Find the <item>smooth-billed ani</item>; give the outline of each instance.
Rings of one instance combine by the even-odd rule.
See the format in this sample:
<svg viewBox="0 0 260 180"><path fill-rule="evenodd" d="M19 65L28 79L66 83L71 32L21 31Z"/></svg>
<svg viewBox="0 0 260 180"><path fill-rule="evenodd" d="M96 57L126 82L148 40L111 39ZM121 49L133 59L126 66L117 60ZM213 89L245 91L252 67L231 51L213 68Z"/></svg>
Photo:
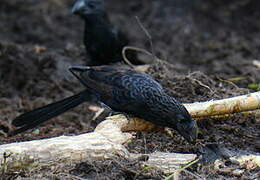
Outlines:
<svg viewBox="0 0 260 180"><path fill-rule="evenodd" d="M15 134L31 128L78 105L83 102L92 99L103 103L108 106L113 110L119 112L123 112L150 122L163 127L169 127L176 130L188 141L194 143L197 137L197 124L191 117L186 108L173 97L167 94L159 83L147 74L134 71L134 70L110 66L96 66L92 67L86 66L74 66L70 68L70 70L86 88L86 90L78 94L53 104L48 105L46 106L24 114L18 117L13 121L13 125L19 128L13 133Z"/></svg>
<svg viewBox="0 0 260 180"><path fill-rule="evenodd" d="M107 14L103 0L77 0L72 9L73 13L80 16L84 21L85 25L84 36L84 42L85 48L90 58L90 65L103 65L110 64L116 62L123 61L122 52L123 47L128 45L129 41L127 35L120 30L111 23ZM129 60L130 60L132 64L144 64L138 60L136 54L132 51L128 51L126 55Z"/></svg>

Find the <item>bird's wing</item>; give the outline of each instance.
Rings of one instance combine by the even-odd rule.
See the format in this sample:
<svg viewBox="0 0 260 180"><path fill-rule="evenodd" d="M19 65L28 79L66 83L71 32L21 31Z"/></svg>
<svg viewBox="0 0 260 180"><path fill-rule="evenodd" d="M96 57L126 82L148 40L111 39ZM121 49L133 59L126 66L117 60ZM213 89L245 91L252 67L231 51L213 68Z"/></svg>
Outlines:
<svg viewBox="0 0 260 180"><path fill-rule="evenodd" d="M100 100L112 108L116 107L125 106L128 104L132 104L132 107L137 106L144 106L146 102L152 95L156 94L160 94L163 90L160 84L154 80L149 76L143 73L138 72L128 69L122 69L117 67L105 66L100 66L98 67L90 67L86 70L81 72L78 77L83 84L95 94L100 98Z"/></svg>
<svg viewBox="0 0 260 180"><path fill-rule="evenodd" d="M141 89L145 91L147 89L154 89L159 91L163 90L162 86L156 81L149 76L149 75L131 70L132 69L127 69L119 68L115 66L98 66L96 67L90 67L86 70L81 72L78 77L81 79L84 84L84 85L93 90L101 91L114 88L124 90L133 91L139 89Z"/></svg>

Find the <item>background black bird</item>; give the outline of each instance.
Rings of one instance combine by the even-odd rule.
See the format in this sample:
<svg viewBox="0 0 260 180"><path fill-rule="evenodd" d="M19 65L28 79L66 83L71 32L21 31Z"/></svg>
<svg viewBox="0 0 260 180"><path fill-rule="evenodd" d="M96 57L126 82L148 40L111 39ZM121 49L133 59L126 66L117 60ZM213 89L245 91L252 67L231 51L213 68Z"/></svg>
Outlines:
<svg viewBox="0 0 260 180"><path fill-rule="evenodd" d="M176 101L173 97L166 94L161 85L150 77L149 75L128 69L121 69L117 67L105 66L87 67L89 66L74 66L69 69L86 87L86 90L78 94L60 101L24 114L18 117L13 121L13 125L20 128L15 131L14 134L18 133L36 126L37 125L74 107L83 102L94 98L108 106L115 111L127 113L151 122L160 126L173 128L179 132L184 138L190 142L195 142L197 137L197 126L195 121L191 117L183 105Z"/></svg>
<svg viewBox="0 0 260 180"><path fill-rule="evenodd" d="M91 61L91 65L103 65L121 61L123 60L122 55L122 51L123 47L129 44L129 41L126 35L121 31L111 24L108 16L106 12L103 0L77 0L72 9L73 13L80 16L85 22L84 40L84 44ZM132 51L128 51L126 55L129 60L130 60L132 64L143 64L141 61L137 60L136 54Z"/></svg>

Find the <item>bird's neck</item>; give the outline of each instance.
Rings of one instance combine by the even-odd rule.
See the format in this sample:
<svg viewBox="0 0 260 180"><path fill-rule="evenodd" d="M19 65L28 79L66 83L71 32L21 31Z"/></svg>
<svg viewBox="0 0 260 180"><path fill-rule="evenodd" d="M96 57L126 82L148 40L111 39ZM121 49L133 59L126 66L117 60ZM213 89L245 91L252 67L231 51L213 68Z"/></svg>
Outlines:
<svg viewBox="0 0 260 180"><path fill-rule="evenodd" d="M165 93L165 95L164 93L161 97L160 104L161 102L161 107L163 107L165 112L168 112L166 111L170 112L174 109L178 109L181 110L183 108L181 104L182 103L180 103L173 97Z"/></svg>
<svg viewBox="0 0 260 180"><path fill-rule="evenodd" d="M83 17L84 19L86 28L93 27L97 26L110 24L110 21L106 13L101 13L103 14L96 14L90 15Z"/></svg>

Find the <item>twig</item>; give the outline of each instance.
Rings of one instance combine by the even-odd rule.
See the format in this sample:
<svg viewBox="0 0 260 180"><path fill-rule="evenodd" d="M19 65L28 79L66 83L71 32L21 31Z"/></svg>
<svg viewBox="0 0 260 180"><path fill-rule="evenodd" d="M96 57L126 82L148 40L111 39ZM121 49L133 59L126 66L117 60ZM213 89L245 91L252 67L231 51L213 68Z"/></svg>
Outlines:
<svg viewBox="0 0 260 180"><path fill-rule="evenodd" d="M136 47L130 46L125 46L122 51L123 60L131 67L134 68L134 66L131 62L126 56L126 52L127 50L131 50L144 53L145 54L149 56L153 56L151 53L144 49Z"/></svg>
<svg viewBox="0 0 260 180"><path fill-rule="evenodd" d="M153 168L155 167L147 166L143 168L140 172L136 173L134 178L132 179L136 180L138 176L142 174L142 173L151 169L155 169Z"/></svg>
<svg viewBox="0 0 260 180"><path fill-rule="evenodd" d="M125 46L122 51L123 60L132 68L134 68L134 66L131 62L126 56L126 51L129 50L133 50L139 52L141 52L148 55L153 57L154 61L160 60L159 59L159 58L155 56L154 45L153 47L152 37L149 33L147 29L144 27L139 18L139 17L136 16L136 19L139 25L147 37L149 41L151 50L151 53L144 49L130 46Z"/></svg>
<svg viewBox="0 0 260 180"><path fill-rule="evenodd" d="M205 180L205 178L200 176L199 175L189 171L185 169L182 171L186 172L186 173L191 175L195 177L200 180L204 179Z"/></svg>
<svg viewBox="0 0 260 180"><path fill-rule="evenodd" d="M196 163L201 159L199 158L189 163L183 167L177 170L172 174L164 179L165 180L169 180L174 177L174 180L177 180L178 178L179 173L191 166Z"/></svg>
<svg viewBox="0 0 260 180"><path fill-rule="evenodd" d="M239 89L239 87L233 82L229 80L225 80L218 77L217 78L219 81L227 83L231 85L237 89Z"/></svg>
<svg viewBox="0 0 260 180"><path fill-rule="evenodd" d="M143 25L140 20L138 16L136 16L136 19L139 25L143 31L143 33L144 31L149 40L151 51L155 61L157 58L155 55L154 48L152 40L152 37L148 31Z"/></svg>

